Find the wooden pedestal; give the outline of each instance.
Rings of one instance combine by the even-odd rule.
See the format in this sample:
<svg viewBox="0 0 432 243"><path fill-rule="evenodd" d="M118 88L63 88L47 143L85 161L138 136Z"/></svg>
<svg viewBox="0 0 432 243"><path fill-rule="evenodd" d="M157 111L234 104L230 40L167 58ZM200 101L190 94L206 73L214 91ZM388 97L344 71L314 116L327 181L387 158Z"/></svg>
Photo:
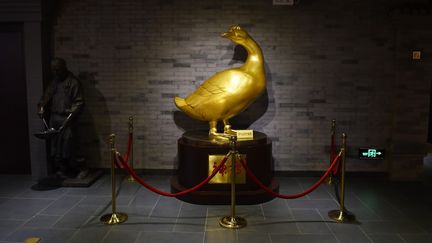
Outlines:
<svg viewBox="0 0 432 243"><path fill-rule="evenodd" d="M178 175L171 177L171 191L174 192L182 191L198 184L209 176L209 155L224 155L228 153L230 149L229 144L216 144L209 141L207 131L192 131L184 133L182 137L178 140ZM237 142L237 149L240 154L246 155L246 162L252 171L262 183L277 192L279 187L278 183L273 177L272 144L265 134L254 131L254 140ZM195 192L177 198L184 201L197 204L230 204L230 184L212 184L208 183ZM240 184L236 184L236 204L256 204L268 201L274 198L271 195L262 190L252 181L246 177L245 183Z"/></svg>

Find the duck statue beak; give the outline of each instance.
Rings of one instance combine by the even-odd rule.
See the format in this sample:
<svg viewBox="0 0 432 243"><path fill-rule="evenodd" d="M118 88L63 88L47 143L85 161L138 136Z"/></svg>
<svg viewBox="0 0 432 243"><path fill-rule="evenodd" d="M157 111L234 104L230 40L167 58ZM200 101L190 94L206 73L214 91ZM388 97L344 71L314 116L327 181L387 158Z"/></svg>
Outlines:
<svg viewBox="0 0 432 243"><path fill-rule="evenodd" d="M228 38L232 35L231 34L230 32L225 32L221 34L221 37Z"/></svg>

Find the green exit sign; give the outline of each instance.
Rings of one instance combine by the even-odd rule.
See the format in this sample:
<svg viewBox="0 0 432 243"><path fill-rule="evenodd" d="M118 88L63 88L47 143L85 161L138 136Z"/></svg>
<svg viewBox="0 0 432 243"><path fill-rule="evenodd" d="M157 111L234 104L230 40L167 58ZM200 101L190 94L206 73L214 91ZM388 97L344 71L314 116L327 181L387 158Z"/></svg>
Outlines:
<svg viewBox="0 0 432 243"><path fill-rule="evenodd" d="M362 159L384 159L385 154L385 150L384 149L370 148L359 148L359 158Z"/></svg>

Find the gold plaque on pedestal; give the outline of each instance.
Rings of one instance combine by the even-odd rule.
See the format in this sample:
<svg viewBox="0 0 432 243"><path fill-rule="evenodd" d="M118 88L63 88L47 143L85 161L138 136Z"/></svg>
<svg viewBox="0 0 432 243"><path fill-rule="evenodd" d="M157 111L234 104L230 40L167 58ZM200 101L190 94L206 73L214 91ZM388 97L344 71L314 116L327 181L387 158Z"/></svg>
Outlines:
<svg viewBox="0 0 432 243"><path fill-rule="evenodd" d="M254 139L253 130L249 129L250 130L231 130L234 131L236 133L237 137L237 141L253 140Z"/></svg>
<svg viewBox="0 0 432 243"><path fill-rule="evenodd" d="M229 157L225 164L213 178L209 182L209 184L231 184L231 169L232 159L233 158ZM237 159L235 164L236 166L236 184L246 184L246 173L239 160ZM210 176L215 168L218 166L225 156L226 155L209 155L208 174ZM241 158L246 162L247 162L246 158L246 154L240 154Z"/></svg>

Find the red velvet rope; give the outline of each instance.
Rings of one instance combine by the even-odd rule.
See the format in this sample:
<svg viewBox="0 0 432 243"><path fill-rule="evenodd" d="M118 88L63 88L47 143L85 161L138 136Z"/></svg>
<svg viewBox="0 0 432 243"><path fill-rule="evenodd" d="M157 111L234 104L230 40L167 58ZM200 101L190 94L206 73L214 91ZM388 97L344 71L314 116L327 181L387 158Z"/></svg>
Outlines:
<svg viewBox="0 0 432 243"><path fill-rule="evenodd" d="M337 155L337 150L335 142L335 136L336 135L332 134L331 139L331 143L330 160L330 165L333 160L334 160ZM340 174L340 163L337 163L337 164L334 168L332 172L332 175L337 176Z"/></svg>
<svg viewBox="0 0 432 243"><path fill-rule="evenodd" d="M129 133L128 140L127 152L123 155L123 157L124 161L128 162L129 160L129 158L132 147L133 133Z"/></svg>
<svg viewBox="0 0 432 243"><path fill-rule="evenodd" d="M114 159L115 165L117 168L124 169L123 165L119 163L117 159L115 157Z"/></svg>
<svg viewBox="0 0 432 243"><path fill-rule="evenodd" d="M123 155L123 160L127 162L129 162L129 156L132 149L132 143L133 137L133 133L130 132L129 134L128 141L128 148L127 152ZM119 167L122 168L124 167Z"/></svg>
<svg viewBox="0 0 432 243"><path fill-rule="evenodd" d="M124 161L128 162L129 161L129 157L131 150L132 147L133 133L129 133L128 140L127 152L122 156L124 157L122 157ZM122 169L124 168L122 164L119 163L117 159L115 159L115 164L117 168L121 168Z"/></svg>
<svg viewBox="0 0 432 243"><path fill-rule="evenodd" d="M225 156L218 166L214 169L211 175L201 182L193 187L180 192L174 193L170 193L161 191L156 188L151 186L145 182L136 174L134 170L130 168L128 164L124 159L123 157L118 154L117 154L116 158L120 160L120 162L125 170L138 182L143 186L151 191L164 196L171 197L176 197L185 195L195 191L207 183L216 175L219 170L225 163L230 153L229 154Z"/></svg>
<svg viewBox="0 0 432 243"><path fill-rule="evenodd" d="M273 191L269 188L264 185L251 171L243 159L239 159L242 165L245 169L249 177L260 187L265 191L271 194L272 196L284 199L295 199L304 196L308 194L314 190L324 181L334 168L338 162L340 158L340 154L339 153L333 161L332 161L331 165L324 174L315 184L305 191L297 194L291 195L284 195L277 193Z"/></svg>

